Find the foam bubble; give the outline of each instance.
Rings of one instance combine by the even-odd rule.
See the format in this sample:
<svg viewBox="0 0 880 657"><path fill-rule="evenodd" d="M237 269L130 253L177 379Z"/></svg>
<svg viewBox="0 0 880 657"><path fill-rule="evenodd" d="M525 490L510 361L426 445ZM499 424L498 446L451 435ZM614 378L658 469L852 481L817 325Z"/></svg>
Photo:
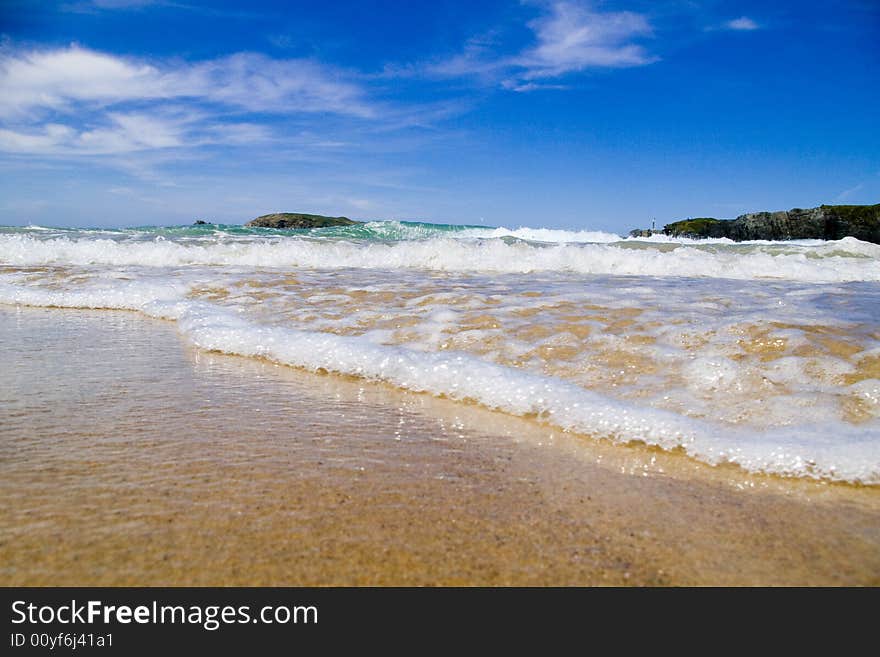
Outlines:
<svg viewBox="0 0 880 657"><path fill-rule="evenodd" d="M667 449L682 448L690 455L709 464L734 463L751 471L880 485L880 444L876 439L880 423L875 420L858 426L824 423L777 428L761 432L729 427L664 410L611 398L557 378L495 364L464 353L414 351L403 347L377 344L366 336L345 336L259 324L207 302L188 300L181 286L117 281L112 286L96 284L77 291L52 290L1 283L0 303L83 308L122 308L177 321L181 331L199 348L234 354L260 357L309 370L334 372L387 382L406 389L477 402L489 408L524 416L533 416L562 428L624 442L636 440ZM876 385L867 382L852 390L870 400L876 392ZM725 379L728 368L713 366Z"/></svg>
<svg viewBox="0 0 880 657"><path fill-rule="evenodd" d="M860 399L872 415L880 417L880 380L876 379L865 379L849 386L849 390L856 398Z"/></svg>
<svg viewBox="0 0 880 657"><path fill-rule="evenodd" d="M487 238L500 238L505 237L534 242L557 243L612 243L619 242L623 239L620 235L599 231L572 231L555 229L522 227L515 229L503 227L488 229L472 229L459 232L456 236L462 238L470 237Z"/></svg>
<svg viewBox="0 0 880 657"><path fill-rule="evenodd" d="M159 267L207 265L283 268L418 270L452 272L522 273L565 272L580 274L673 277L689 276L746 280L765 278L813 282L880 281L880 247L849 238L815 247L781 246L753 246L747 251L721 245L712 247L679 244L672 248L644 245L634 249L622 244L591 244L557 243L543 246L495 239L466 240L445 237L411 241L361 243L342 240L320 240L295 237L254 238L229 236L221 240L214 237L191 238L187 240L126 240L99 238L75 239L66 236L41 239L36 235L2 234L0 238L0 264L27 266L56 265L101 265Z"/></svg>
<svg viewBox="0 0 880 657"><path fill-rule="evenodd" d="M723 357L702 357L694 359L684 366L683 373L688 386L699 393L707 391L717 392L734 391L738 392L742 390L744 373L739 365L731 359Z"/></svg>

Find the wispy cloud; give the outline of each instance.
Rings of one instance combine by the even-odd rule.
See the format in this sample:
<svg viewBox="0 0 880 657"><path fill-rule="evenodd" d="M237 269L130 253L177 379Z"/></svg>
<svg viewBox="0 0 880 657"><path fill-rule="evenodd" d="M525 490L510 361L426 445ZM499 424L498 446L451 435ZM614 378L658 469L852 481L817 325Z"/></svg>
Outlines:
<svg viewBox="0 0 880 657"><path fill-rule="evenodd" d="M239 145L252 145L267 141L271 138L271 132L264 126L243 122L224 123L211 120L208 116L190 113L180 115L133 112L109 112L100 117L97 122L86 127L78 127L57 123L47 123L15 130L0 127L0 151L19 154L67 156L78 155L115 155L149 150L203 146L216 144Z"/></svg>
<svg viewBox="0 0 880 657"><path fill-rule="evenodd" d="M521 93L539 90L560 90L571 89L570 85L558 84L550 84L530 82L526 82L516 79L510 79L502 81L502 87L509 90Z"/></svg>
<svg viewBox="0 0 880 657"><path fill-rule="evenodd" d="M507 59L496 56L493 51L497 45L496 34L491 32L486 34L475 36L467 40L461 52L451 57L422 66L391 67L387 70L392 74L417 75L426 72L430 75L442 77L449 77L494 75L500 70L507 68L511 65Z"/></svg>
<svg viewBox="0 0 880 657"><path fill-rule="evenodd" d="M150 5L163 4L160 0L91 0L91 4L99 8L108 9L136 8Z"/></svg>
<svg viewBox="0 0 880 657"><path fill-rule="evenodd" d="M497 55L495 48L497 44L493 34L472 39L467 42L462 52L450 58L423 66L424 73L436 76L476 76L486 78L510 90L523 92L541 89L565 89L570 85L545 81L593 69L634 67L647 65L657 61L658 57L651 54L635 40L652 36L653 30L645 15L629 11L605 12L597 10L589 3L562 0L550 3L540 3L544 14L526 24L533 36L533 43L513 55Z"/></svg>
<svg viewBox="0 0 880 657"><path fill-rule="evenodd" d="M73 0L73 1L61 4L58 9L65 12L93 14L110 11L143 11L153 9L183 10L203 15L233 18L257 18L263 15L259 13L245 10L206 6L205 3L195 4L179 2L172 0Z"/></svg>
<svg viewBox="0 0 880 657"><path fill-rule="evenodd" d="M0 117L8 118L25 117L46 110L69 110L73 102L80 101L105 104L149 98L165 98L173 96L167 79L153 66L128 61L124 59L87 50L74 46L67 49L4 54L0 58L0 86L5 90L0 99Z"/></svg>
<svg viewBox="0 0 880 657"><path fill-rule="evenodd" d="M738 31L750 31L757 30L761 27L757 22L750 18L742 15L741 17L727 21L724 25L726 29Z"/></svg>
<svg viewBox="0 0 880 657"><path fill-rule="evenodd" d="M0 87L5 91L0 98L0 117L19 117L44 110L71 111L81 103L97 106L107 106L131 101L188 99L220 104L245 110L284 113L323 112L368 117L376 112L366 99L364 90L338 70L307 59L275 60L259 54L241 53L218 59L194 63L170 62L153 64L72 46L61 50L35 51L0 55Z"/></svg>
<svg viewBox="0 0 880 657"><path fill-rule="evenodd" d="M537 38L537 44L524 52L513 61L524 69L523 77L527 79L554 77L591 68L611 68L641 66L655 62L657 58L647 53L644 47L632 42L636 38L652 35L652 28L644 15L628 11L603 13L593 10L590 6L571 2L557 2L551 5L549 14L529 23Z"/></svg>
<svg viewBox="0 0 880 657"><path fill-rule="evenodd" d="M59 7L63 11L82 12L86 11L107 10L136 10L151 6L164 5L165 3L161 0L81 0L72 2L64 3Z"/></svg>
<svg viewBox="0 0 880 657"><path fill-rule="evenodd" d="M0 150L20 154L105 154L220 143L241 144L263 141L270 136L269 128L242 115L267 114L283 117L320 113L355 119L376 118L378 109L367 98L365 90L344 72L307 59L278 60L246 52L204 62L144 62L73 46L64 49L20 52L5 51L0 57Z"/></svg>
<svg viewBox="0 0 880 657"><path fill-rule="evenodd" d="M840 202L846 201L854 195L861 191L865 188L865 183L860 183L856 185L841 192L835 197L835 201Z"/></svg>
<svg viewBox="0 0 880 657"><path fill-rule="evenodd" d="M241 53L220 59L201 63L177 73L175 82L182 96L193 93L206 100L224 103L253 111L284 113L323 112L368 118L376 116L376 108L367 101L365 91L355 82L346 80L346 75L343 71L306 59L275 60L259 54Z"/></svg>

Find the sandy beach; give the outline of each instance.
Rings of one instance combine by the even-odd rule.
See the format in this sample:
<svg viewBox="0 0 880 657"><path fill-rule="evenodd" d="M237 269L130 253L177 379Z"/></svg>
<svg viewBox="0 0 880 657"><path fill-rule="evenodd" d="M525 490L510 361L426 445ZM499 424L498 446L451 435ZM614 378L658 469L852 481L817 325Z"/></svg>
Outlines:
<svg viewBox="0 0 880 657"><path fill-rule="evenodd" d="M763 3L504 0L493 2L336 2L109 0L7 0L0 9L0 583L13 597L10 647L89 649L97 635L119 650L178 651L193 637L201 653L276 644L301 648L321 605L320 645L373 634L386 644L399 627L454 639L561 636L623 617L664 619L610 603L611 587L880 587L880 84L880 0ZM762 631L753 607L725 616L725 625ZM260 613L222 615L233 600ZM413 601L438 595L436 610ZM776 634L792 634L770 614Z"/></svg>
<svg viewBox="0 0 880 657"><path fill-rule="evenodd" d="M747 473L736 466L711 467L684 456L636 445L616 445L475 406L347 377L314 374L264 361L195 350L181 338L174 324L127 312L3 307L0 311L0 346L5 366L0 388L0 576L5 585L871 585L880 584L880 489Z"/></svg>

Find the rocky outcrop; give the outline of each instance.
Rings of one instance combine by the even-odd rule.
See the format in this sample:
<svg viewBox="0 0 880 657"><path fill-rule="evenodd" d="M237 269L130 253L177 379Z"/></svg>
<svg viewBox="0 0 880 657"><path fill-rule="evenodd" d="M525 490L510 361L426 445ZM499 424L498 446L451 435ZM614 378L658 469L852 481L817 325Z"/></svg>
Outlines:
<svg viewBox="0 0 880 657"><path fill-rule="evenodd" d="M246 223L245 227L259 227L283 229L300 229L355 225L361 223L344 217L332 217L312 214L294 213L274 213L258 217Z"/></svg>
<svg viewBox="0 0 880 657"><path fill-rule="evenodd" d="M810 209L794 209L787 211L753 213L742 215L732 220L721 220L713 218L696 218L667 224L662 231L666 235L697 238L704 237L725 237L735 241L813 239L835 240L849 237L880 244L880 204L872 205L842 205L834 206L824 205Z"/></svg>

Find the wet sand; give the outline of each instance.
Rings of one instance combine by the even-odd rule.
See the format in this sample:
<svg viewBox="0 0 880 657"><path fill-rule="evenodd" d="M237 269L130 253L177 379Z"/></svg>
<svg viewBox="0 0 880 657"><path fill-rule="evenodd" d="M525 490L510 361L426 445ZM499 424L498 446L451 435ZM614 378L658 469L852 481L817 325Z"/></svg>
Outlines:
<svg viewBox="0 0 880 657"><path fill-rule="evenodd" d="M880 584L880 489L750 475L734 467L711 468L683 456L637 446L620 447L472 406L343 377L313 374L256 360L198 352L181 340L173 325L128 312L1 308L0 322L0 577L4 585L523 585Z"/></svg>

